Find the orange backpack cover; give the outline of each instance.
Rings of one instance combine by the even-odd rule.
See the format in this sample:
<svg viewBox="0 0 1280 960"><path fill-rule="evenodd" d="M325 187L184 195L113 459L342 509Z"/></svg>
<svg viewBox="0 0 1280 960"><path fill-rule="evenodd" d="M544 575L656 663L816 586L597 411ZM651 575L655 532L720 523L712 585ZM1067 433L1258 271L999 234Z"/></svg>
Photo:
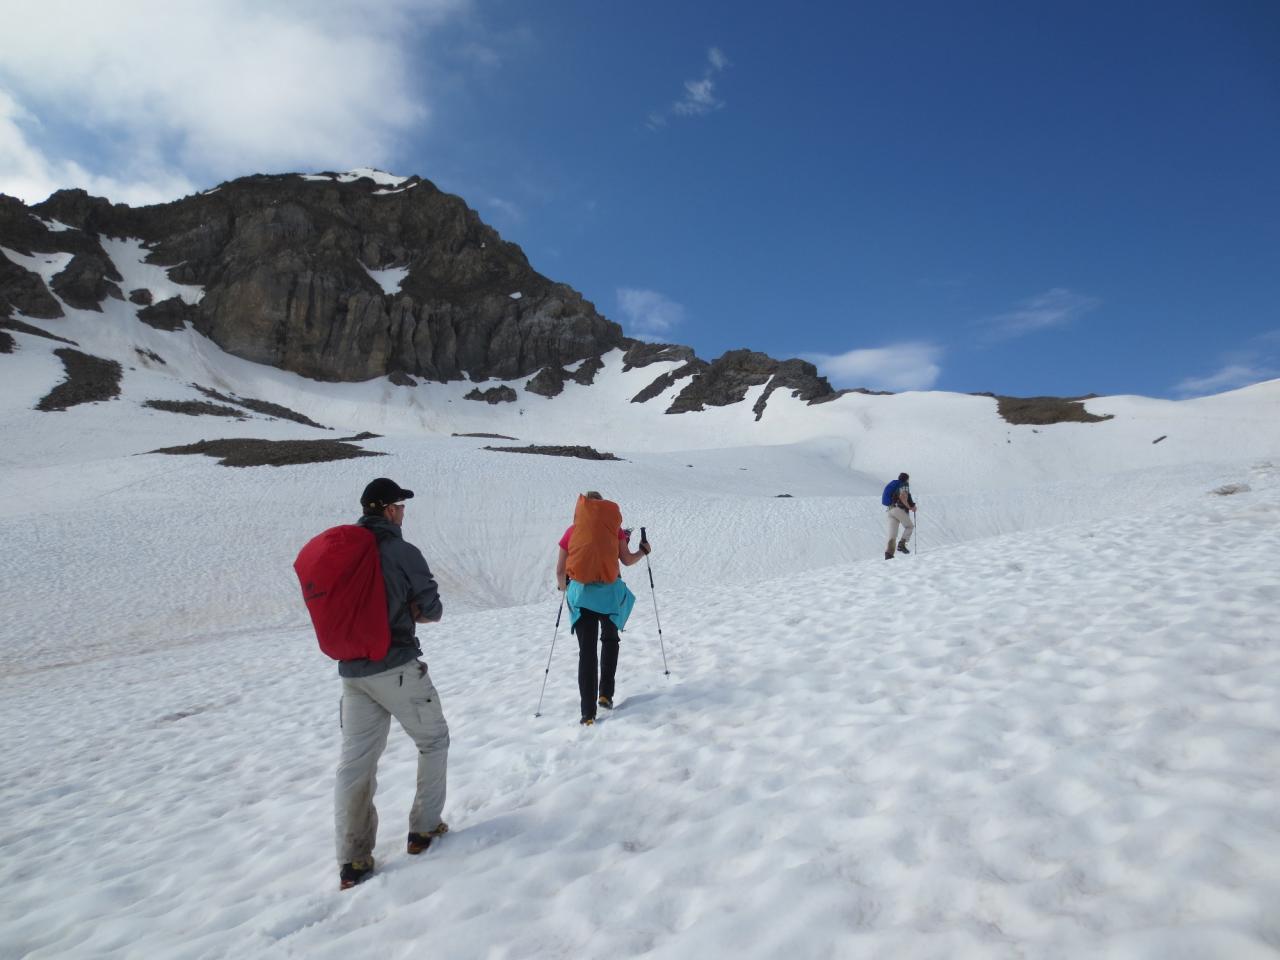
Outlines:
<svg viewBox="0 0 1280 960"><path fill-rule="evenodd" d="M619 506L613 501L588 499L580 494L575 508L573 532L570 537L566 570L568 578L581 583L613 583L619 577L618 545L622 519Z"/></svg>

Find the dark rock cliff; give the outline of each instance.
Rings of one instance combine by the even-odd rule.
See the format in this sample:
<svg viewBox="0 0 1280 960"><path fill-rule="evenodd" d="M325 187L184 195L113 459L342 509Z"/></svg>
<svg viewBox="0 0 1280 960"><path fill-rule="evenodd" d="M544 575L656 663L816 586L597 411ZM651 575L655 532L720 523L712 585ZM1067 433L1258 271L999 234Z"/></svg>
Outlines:
<svg viewBox="0 0 1280 960"><path fill-rule="evenodd" d="M569 380L590 385L608 350L625 349L624 370L672 361L682 365L658 376L633 399L642 403L688 380L666 412L675 413L740 402L752 385L768 384L755 410L759 419L769 392L786 386L810 403L834 393L810 365L798 360L779 361L747 350L731 351L709 365L688 347L631 340L579 293L534 271L518 246L505 241L462 201L415 176L390 188L369 179L260 174L166 204L135 209L68 189L31 208L0 195L0 245L24 255L61 254L65 264L47 286L40 276L0 255L0 317L60 318L63 304L98 311L107 298L130 299L142 321L162 330L180 330L189 324L231 354L321 380L351 381L383 376L411 385L410 375L436 381L532 378L524 388L551 397ZM174 298L153 302L149 291L131 289L104 250L99 237L138 237L174 281L204 287L198 305ZM389 271L401 281L389 293L371 272ZM572 375L564 368L586 360Z"/></svg>
<svg viewBox="0 0 1280 960"><path fill-rule="evenodd" d="M140 237L175 281L204 286L204 296L187 317L178 303L145 319L167 329L184 318L229 353L321 380L358 380L400 372L437 380L514 378L592 357L623 344L623 332L570 287L549 280L531 268L519 247L506 242L460 199L415 176L393 191L366 179L350 182L285 175L247 177L168 204L132 209L73 190L61 191L29 210L9 197L0 206L0 242L22 253L64 251L75 256L51 284L68 305L95 310L106 296L122 296L118 276L96 239L99 235ZM0 266L0 301L33 316L52 316L61 311L36 276L5 260ZM369 271L406 270L397 291L387 294ZM31 214L75 228L52 232Z"/></svg>

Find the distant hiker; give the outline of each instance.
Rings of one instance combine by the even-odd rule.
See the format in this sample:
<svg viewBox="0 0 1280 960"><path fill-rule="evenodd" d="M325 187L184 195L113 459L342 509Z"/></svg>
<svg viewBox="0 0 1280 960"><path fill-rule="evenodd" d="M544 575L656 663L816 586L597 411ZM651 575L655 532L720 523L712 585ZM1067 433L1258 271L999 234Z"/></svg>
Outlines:
<svg viewBox="0 0 1280 960"><path fill-rule="evenodd" d="M406 501L415 495L385 477L370 481L360 498L363 514L356 525L334 527L306 545L295 564L322 649L337 660L343 689L340 710L342 748L335 789L336 844L342 890L363 882L373 870L378 817L373 801L378 761L386 745L391 720L394 716L418 748L416 795L409 815L408 854L421 854L448 826L440 819L445 799L449 729L415 634L415 624L439 622L443 613L437 585L421 552L401 537Z"/></svg>
<svg viewBox="0 0 1280 960"><path fill-rule="evenodd" d="M899 474L898 478L885 486L882 496L882 505L887 507L889 535L884 559L892 559L895 554L895 541L897 550L909 555L908 543L915 526L911 515L917 508L909 489L909 475L904 472ZM898 539L899 525L903 528L902 537Z"/></svg>
<svg viewBox="0 0 1280 960"><path fill-rule="evenodd" d="M639 552L629 549L630 531L623 529L620 509L616 503L606 500L595 490L578 497L573 522L560 540L556 572L559 589L565 590L573 629L578 639L580 652L578 677L581 706L581 724L590 725L594 723L598 706L612 709L619 648L619 631L624 628L636 598L619 576L619 562L630 567L652 551L647 541L641 541ZM597 639L601 642L602 654L597 662Z"/></svg>

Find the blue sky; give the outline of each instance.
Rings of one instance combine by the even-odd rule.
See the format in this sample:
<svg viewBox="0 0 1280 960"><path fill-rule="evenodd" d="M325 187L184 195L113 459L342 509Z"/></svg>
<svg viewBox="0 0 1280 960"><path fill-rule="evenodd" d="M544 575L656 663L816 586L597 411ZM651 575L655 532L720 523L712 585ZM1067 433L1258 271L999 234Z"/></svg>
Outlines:
<svg viewBox="0 0 1280 960"><path fill-rule="evenodd" d="M423 176L466 199L543 273L574 286L631 333L689 344L706 359L738 346L815 360L838 386L1069 395L1092 393L1189 397L1280 376L1280 8L1276 3L622 3L501 0L384 0L380 3L145 3L89 17L76 39L60 35L58 2L39 9L4 0L0 12L23 27L0 39L0 190L32 199L72 183L134 203L171 197L249 172L374 166Z"/></svg>

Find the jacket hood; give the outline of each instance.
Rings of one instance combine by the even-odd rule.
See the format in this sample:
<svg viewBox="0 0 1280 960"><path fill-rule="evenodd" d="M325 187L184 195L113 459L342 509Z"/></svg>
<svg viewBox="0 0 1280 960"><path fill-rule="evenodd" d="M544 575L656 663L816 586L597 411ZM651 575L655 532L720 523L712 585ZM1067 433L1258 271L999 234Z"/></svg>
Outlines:
<svg viewBox="0 0 1280 960"><path fill-rule="evenodd" d="M393 536L397 538L402 538L401 528L383 516L375 516L365 515L358 519L357 524L383 537L388 536Z"/></svg>

